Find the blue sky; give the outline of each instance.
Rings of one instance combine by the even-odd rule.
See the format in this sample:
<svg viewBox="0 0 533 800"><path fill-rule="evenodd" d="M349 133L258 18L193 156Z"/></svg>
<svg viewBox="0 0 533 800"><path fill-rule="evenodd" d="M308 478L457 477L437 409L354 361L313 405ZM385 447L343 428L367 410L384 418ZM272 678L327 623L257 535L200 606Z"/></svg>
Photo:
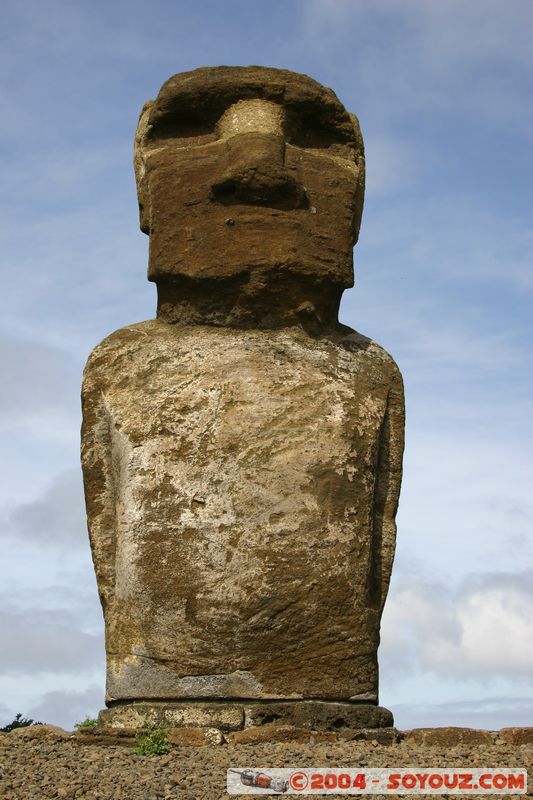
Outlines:
<svg viewBox="0 0 533 800"><path fill-rule="evenodd" d="M397 359L405 379L408 417L405 474L400 508L397 559L384 619L381 651L381 703L394 710L398 726L466 724L488 727L531 723L533 708L533 597L531 471L531 246L533 6L524 0L272 0L268 5L234 0L182 2L6 0L0 13L3 109L1 246L3 303L0 332L3 382L0 424L3 451L0 507L3 558L0 612L0 723L18 712L68 726L103 707L103 653L102 622L86 537L78 457L80 372L91 348L113 329L155 315L155 288L146 282L147 238L139 232L132 162L133 134L140 109L170 74L204 65L259 64L302 71L333 88L348 109L359 115L367 149L368 188L360 241L355 251L356 285L343 299L342 320L380 342Z"/></svg>

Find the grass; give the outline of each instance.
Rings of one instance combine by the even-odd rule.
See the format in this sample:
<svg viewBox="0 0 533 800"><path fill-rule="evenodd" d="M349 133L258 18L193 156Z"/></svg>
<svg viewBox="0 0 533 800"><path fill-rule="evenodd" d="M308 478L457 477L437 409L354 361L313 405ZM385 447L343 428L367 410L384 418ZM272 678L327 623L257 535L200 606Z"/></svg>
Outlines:
<svg viewBox="0 0 533 800"><path fill-rule="evenodd" d="M135 753L142 756L163 755L167 753L170 747L170 743L168 742L163 724L156 727L147 727L137 734L136 739L136 744Z"/></svg>
<svg viewBox="0 0 533 800"><path fill-rule="evenodd" d="M97 719L87 717L83 722L76 723L74 727L76 730L85 729L93 729L97 727Z"/></svg>

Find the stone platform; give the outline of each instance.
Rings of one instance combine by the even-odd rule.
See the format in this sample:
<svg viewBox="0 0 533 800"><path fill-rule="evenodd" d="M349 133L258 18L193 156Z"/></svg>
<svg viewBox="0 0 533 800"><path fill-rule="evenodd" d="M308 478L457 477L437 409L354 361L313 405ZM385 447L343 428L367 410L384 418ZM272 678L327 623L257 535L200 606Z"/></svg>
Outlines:
<svg viewBox="0 0 533 800"><path fill-rule="evenodd" d="M117 704L100 712L98 722L100 728L129 729L141 729L147 726L163 725L170 728L214 728L224 731L236 731L257 728L274 723L293 726L299 729L318 731L334 731L342 729L390 729L393 725L393 714L385 708L367 703L351 703L314 700L252 701L237 701L201 702L196 701L176 702L134 702Z"/></svg>

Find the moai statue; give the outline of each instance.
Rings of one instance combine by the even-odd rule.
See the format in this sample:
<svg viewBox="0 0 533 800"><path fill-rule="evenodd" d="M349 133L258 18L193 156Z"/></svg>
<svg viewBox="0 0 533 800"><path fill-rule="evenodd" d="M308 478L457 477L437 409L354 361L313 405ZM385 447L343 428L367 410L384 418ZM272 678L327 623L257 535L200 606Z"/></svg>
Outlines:
<svg viewBox="0 0 533 800"><path fill-rule="evenodd" d="M93 350L84 373L82 457L90 538L106 629L107 689L105 725L137 725L162 719L168 724L206 724L238 728L278 719L309 727L385 727L393 724L390 712L378 706L378 648L380 622L393 562L403 446L404 413L401 374L392 359L379 345L337 321L341 292L354 284L352 250L358 235L364 192L364 150L358 123L331 91L306 76L279 69L222 67L200 69L172 76L141 112L135 139L135 164L142 230L150 236L148 278L158 286L157 318L117 330Z"/></svg>

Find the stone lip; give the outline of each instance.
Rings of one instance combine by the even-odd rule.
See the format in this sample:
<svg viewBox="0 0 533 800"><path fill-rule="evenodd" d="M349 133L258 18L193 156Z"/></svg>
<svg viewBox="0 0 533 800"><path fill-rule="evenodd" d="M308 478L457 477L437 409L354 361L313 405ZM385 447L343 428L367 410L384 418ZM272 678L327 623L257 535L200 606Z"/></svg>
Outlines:
<svg viewBox="0 0 533 800"><path fill-rule="evenodd" d="M338 730L315 730L282 722L270 722L263 725L237 730L221 730L220 726L169 727L166 731L167 738L173 746L245 745L259 745L265 743L307 743L312 744L321 742L366 741L379 745L388 746L404 742L415 747L449 749L462 746L468 747L499 745L527 746L533 744L533 727L515 727L492 731L459 727L425 728L401 731L393 727L383 728L346 728ZM80 744L92 744L134 747L138 728L119 728L101 725L95 729L82 729L74 733L63 731L61 737L56 736L59 730L53 726L38 726L42 729L37 735L25 736L13 732L4 736L40 739L50 735L55 738L70 739Z"/></svg>
<svg viewBox="0 0 533 800"><path fill-rule="evenodd" d="M509 727L494 731L461 727L423 728L401 731L393 727L373 728L345 728L337 730L315 730L281 721L269 722L253 727L230 730L219 725L208 724L208 716L204 715L205 724L181 727L170 724L166 727L167 740L175 747L191 746L240 745L259 745L263 743L306 743L313 744L321 742L366 741L386 746L404 742L415 747L449 749L462 746L470 747L500 745L527 746L533 744L533 727ZM0 741L8 741L9 737L13 739L38 742L44 740L67 740L83 745L134 746L139 727L115 727L101 717L97 728L82 728L72 733L53 725L44 724L15 729L8 733L0 733ZM197 721L201 718L198 708Z"/></svg>
<svg viewBox="0 0 533 800"><path fill-rule="evenodd" d="M493 744L499 732L478 729L449 726L450 727L430 728L418 728L402 732L402 737L416 745L427 746L438 746L451 747L466 744L464 745Z"/></svg>
<svg viewBox="0 0 533 800"><path fill-rule="evenodd" d="M58 740L70 738L72 734L60 727L50 724L36 724L28 726L22 726L14 729L8 733L14 738L24 740L40 740L44 738L50 738Z"/></svg>
<svg viewBox="0 0 533 800"><path fill-rule="evenodd" d="M272 742L294 742L303 743L353 741L361 740L372 741L385 745L391 745L400 740L401 736L400 732L394 728L369 729L359 728L346 728L338 731L326 730L312 730L308 728L280 723L270 723L257 727L253 727L225 734L225 741L230 744L258 744Z"/></svg>
<svg viewBox="0 0 533 800"><path fill-rule="evenodd" d="M510 744L516 744L520 745L525 744L533 744L533 727L509 727L499 730L499 738L504 741Z"/></svg>

